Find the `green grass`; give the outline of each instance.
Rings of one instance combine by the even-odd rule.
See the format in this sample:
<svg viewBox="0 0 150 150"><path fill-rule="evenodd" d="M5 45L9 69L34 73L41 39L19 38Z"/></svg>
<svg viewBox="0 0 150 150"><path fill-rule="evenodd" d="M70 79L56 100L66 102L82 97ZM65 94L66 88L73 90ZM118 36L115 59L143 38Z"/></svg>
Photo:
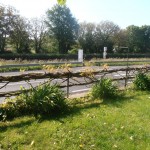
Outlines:
<svg viewBox="0 0 150 150"><path fill-rule="evenodd" d="M1 149L38 150L78 150L82 149L87 150L111 150L115 149L120 150L150 150L150 92L136 92L131 90L126 93L126 96L120 99L116 100L109 100L102 102L94 100L96 101L85 102L86 99L81 99L71 100L70 103L73 107L71 112L67 115L61 116L56 118L52 118L42 119L38 120L33 117L26 117L18 118L12 121L4 122L0 122L0 141Z"/></svg>

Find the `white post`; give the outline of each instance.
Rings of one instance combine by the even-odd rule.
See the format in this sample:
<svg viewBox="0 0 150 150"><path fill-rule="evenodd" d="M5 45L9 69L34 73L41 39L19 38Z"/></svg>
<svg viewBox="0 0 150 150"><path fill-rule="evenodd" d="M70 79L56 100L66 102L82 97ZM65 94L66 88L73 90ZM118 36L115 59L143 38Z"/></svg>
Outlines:
<svg viewBox="0 0 150 150"><path fill-rule="evenodd" d="M107 47L104 47L103 58L104 59L106 59L107 51Z"/></svg>
<svg viewBox="0 0 150 150"><path fill-rule="evenodd" d="M83 62L83 51L84 50L80 49L78 51L78 62Z"/></svg>

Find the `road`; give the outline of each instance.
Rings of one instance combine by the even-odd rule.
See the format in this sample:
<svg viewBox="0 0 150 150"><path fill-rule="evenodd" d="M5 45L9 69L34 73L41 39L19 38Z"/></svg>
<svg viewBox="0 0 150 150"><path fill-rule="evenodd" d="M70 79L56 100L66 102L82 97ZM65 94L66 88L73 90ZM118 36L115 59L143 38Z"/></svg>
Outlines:
<svg viewBox="0 0 150 150"><path fill-rule="evenodd" d="M5 87L1 89L0 88L0 92L6 92L15 91L20 89L20 87L23 87L27 89L30 88L31 84L30 86L31 83L33 87L34 87L44 82L48 81L48 79L40 79L36 80L30 80L30 82L28 83L24 81L19 82L15 83L10 83ZM77 93L82 92L88 91L91 87L91 85L87 85L89 86L74 86L69 88L69 94ZM0 73L0 75L5 76L11 76L21 74L21 72L9 72L7 73ZM114 73L110 75L116 78L119 78L121 76L125 76L125 72L120 71L119 74ZM85 69L85 67L75 67L77 68L73 68L72 71L75 72ZM56 83L61 83L65 80L63 79L55 79L51 82ZM45 72L41 70L39 71L27 71L23 73L29 73L34 72L38 73ZM122 66L120 67L121 66L117 66L113 67L110 67L110 69L118 69L123 68ZM100 69L100 67L93 66L92 68L95 69ZM81 78L79 80L80 82L84 82L82 81L85 79ZM6 98L0 98L0 102L1 102ZM0 87L1 87L5 84L1 83L0 82ZM100 76L98 75L95 77L100 78ZM62 84L66 85L67 83L65 82ZM66 92L66 88L62 89ZM70 82L75 82L72 80L70 80Z"/></svg>

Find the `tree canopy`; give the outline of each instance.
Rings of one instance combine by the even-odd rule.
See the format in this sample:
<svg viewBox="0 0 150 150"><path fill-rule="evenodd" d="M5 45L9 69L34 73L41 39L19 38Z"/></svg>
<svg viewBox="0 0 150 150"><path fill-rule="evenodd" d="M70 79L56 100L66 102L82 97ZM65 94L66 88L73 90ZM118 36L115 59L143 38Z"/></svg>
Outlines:
<svg viewBox="0 0 150 150"><path fill-rule="evenodd" d="M74 44L77 37L79 26L76 19L72 16L70 9L65 5L61 6L59 5L55 5L52 9L47 11L47 20L46 22L48 26L49 30L49 35L52 36L53 36L57 39L59 48L59 53L67 53L69 49L70 51L71 45L73 45Z"/></svg>

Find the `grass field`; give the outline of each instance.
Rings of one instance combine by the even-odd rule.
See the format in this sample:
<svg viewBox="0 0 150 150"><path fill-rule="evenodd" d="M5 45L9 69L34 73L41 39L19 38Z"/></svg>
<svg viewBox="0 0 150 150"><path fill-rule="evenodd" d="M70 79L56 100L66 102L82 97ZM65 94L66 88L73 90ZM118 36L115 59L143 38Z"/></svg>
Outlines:
<svg viewBox="0 0 150 150"><path fill-rule="evenodd" d="M117 100L108 100L103 102L98 100L86 102L86 98L82 98L70 101L70 105L72 105L72 109L69 114L64 114L64 116L53 118L47 118L38 120L33 117L24 117L15 119L11 121L4 122L0 122L0 149L25 150L78 150L82 149L87 150L111 150L115 149L120 150L150 150L150 92L136 92L131 90L126 92L124 97L120 98Z"/></svg>

